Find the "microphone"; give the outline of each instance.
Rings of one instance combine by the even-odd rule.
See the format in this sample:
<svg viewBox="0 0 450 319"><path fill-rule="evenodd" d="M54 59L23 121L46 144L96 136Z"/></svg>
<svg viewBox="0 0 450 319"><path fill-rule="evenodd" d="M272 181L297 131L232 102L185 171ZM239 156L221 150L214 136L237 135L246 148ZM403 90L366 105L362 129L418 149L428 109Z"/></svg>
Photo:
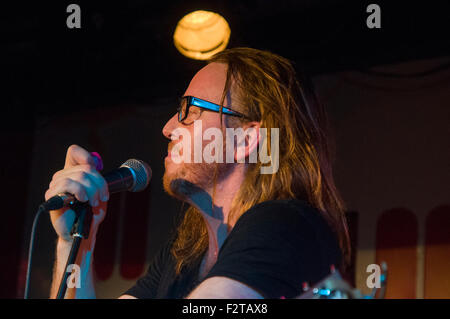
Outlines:
<svg viewBox="0 0 450 319"><path fill-rule="evenodd" d="M148 164L138 159L129 159L118 168L104 175L103 176L108 185L108 189L110 194L124 191L137 192L144 190L148 185L152 175L152 171ZM41 203L42 208L48 211L51 210L56 210L71 205L79 201L72 194L66 193L62 193L54 196L42 204Z"/></svg>

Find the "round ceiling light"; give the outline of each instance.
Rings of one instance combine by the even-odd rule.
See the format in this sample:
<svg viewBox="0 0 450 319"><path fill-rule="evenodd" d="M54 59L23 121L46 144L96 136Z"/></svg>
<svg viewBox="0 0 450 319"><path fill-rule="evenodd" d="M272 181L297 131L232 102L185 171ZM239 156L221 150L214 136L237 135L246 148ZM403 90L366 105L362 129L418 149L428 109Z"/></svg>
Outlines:
<svg viewBox="0 0 450 319"><path fill-rule="evenodd" d="M228 43L230 35L230 29L228 23L223 17L216 13L208 11L199 10L190 13L183 17L178 23L174 33L174 43L177 49L184 55L190 58L204 61L216 53L225 49Z"/></svg>

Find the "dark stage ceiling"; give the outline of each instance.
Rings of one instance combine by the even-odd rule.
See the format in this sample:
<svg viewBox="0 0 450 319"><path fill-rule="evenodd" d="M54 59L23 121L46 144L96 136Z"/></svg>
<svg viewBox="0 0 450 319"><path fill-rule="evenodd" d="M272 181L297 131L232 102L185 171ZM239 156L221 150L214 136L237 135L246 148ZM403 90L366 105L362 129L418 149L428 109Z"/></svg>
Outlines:
<svg viewBox="0 0 450 319"><path fill-rule="evenodd" d="M450 1L383 1L323 0L271 1L267 0L189 1L170 0L164 1L133 0L120 2L106 1L60 1L52 3L18 1L2 6L0 24L2 57L1 62L5 107L15 114L25 105L34 109L33 114L61 111L63 106L90 107L128 102L150 104L155 97L177 96L184 90L190 78L204 63L185 58L174 48L172 37L177 21L185 14L198 9L216 11L226 18L232 28L229 47L246 46L269 50L289 58L312 75L356 69L368 69L373 66L449 55ZM77 30L66 28L66 6L72 2L79 4L82 11L82 28ZM366 25L366 8L369 3L378 3L381 8L381 29L368 29Z"/></svg>

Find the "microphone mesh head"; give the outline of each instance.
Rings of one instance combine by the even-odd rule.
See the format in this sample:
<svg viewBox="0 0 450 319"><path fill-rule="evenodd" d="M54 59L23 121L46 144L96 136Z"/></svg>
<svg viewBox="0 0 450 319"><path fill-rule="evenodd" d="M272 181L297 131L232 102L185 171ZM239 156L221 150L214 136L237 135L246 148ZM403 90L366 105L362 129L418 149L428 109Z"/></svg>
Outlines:
<svg viewBox="0 0 450 319"><path fill-rule="evenodd" d="M137 159L129 159L120 166L122 167L126 167L132 170L135 176L135 182L132 189L129 191L134 192L138 192L144 190L148 185L152 175L151 169L149 165L142 161Z"/></svg>

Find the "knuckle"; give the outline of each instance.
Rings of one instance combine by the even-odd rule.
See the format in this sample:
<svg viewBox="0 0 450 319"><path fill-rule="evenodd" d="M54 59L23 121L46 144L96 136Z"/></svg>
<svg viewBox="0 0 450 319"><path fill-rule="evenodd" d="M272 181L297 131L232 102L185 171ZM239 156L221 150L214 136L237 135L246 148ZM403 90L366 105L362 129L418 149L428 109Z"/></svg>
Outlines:
<svg viewBox="0 0 450 319"><path fill-rule="evenodd" d="M71 156L79 147L78 145L74 144L70 145L67 149L67 156Z"/></svg>
<svg viewBox="0 0 450 319"><path fill-rule="evenodd" d="M85 166L84 170L85 168L85 172L91 175L97 175L97 172L92 166L88 165L83 165Z"/></svg>
<svg viewBox="0 0 450 319"><path fill-rule="evenodd" d="M71 151L72 151L76 150L79 146L76 144L71 144L68 148L69 153Z"/></svg>
<svg viewBox="0 0 450 319"><path fill-rule="evenodd" d="M94 176L95 176L97 181L102 185L106 183L105 179L104 178L100 173L96 172L95 172Z"/></svg>
<svg viewBox="0 0 450 319"><path fill-rule="evenodd" d="M55 172L52 176L52 181L57 179L61 173L61 171L59 171Z"/></svg>
<svg viewBox="0 0 450 319"><path fill-rule="evenodd" d="M101 177L101 181L102 187L103 187L107 188L105 189L108 190L108 185L106 181L103 177L102 175Z"/></svg>
<svg viewBox="0 0 450 319"><path fill-rule="evenodd" d="M88 173L87 173L84 171L78 171L75 175L78 180L84 180L88 179Z"/></svg>
<svg viewBox="0 0 450 319"><path fill-rule="evenodd" d="M70 189L70 193L74 194L76 197L80 199L86 195L87 195L87 193L83 185L79 183L76 181L69 180L68 182L68 186L67 187L69 191Z"/></svg>
<svg viewBox="0 0 450 319"><path fill-rule="evenodd" d="M62 183L62 187L66 189L70 187L74 187L75 189L76 185L73 180L72 180L68 178L66 178Z"/></svg>

